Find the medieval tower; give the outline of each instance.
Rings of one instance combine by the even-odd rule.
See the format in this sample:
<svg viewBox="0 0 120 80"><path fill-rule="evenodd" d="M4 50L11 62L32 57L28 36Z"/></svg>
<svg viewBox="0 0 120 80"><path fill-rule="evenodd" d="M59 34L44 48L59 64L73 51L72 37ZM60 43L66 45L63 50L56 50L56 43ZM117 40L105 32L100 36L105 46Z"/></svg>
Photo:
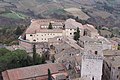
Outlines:
<svg viewBox="0 0 120 80"><path fill-rule="evenodd" d="M91 41L90 42L86 42L85 45L85 50L83 55L82 56L81 72L81 77L85 78L85 76L87 80L101 80L102 76L102 73L103 59L102 44L102 43L98 41L93 41L95 42Z"/></svg>

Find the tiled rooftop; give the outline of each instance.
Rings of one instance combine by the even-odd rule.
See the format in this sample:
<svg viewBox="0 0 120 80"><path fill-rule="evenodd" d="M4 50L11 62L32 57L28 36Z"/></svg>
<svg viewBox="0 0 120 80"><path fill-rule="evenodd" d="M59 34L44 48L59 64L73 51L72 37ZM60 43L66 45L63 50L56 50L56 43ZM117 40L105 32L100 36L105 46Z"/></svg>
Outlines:
<svg viewBox="0 0 120 80"><path fill-rule="evenodd" d="M35 31L38 33L62 33L62 29L39 29Z"/></svg>
<svg viewBox="0 0 120 80"><path fill-rule="evenodd" d="M35 19L31 20L31 24L30 25L26 31L26 33L36 33L34 32L41 29L41 26L48 26L50 22L51 23L52 23L53 26L63 26L64 22L64 20L60 20L52 19L42 19L34 20Z"/></svg>
<svg viewBox="0 0 120 80"><path fill-rule="evenodd" d="M95 30L95 27L93 25L87 24L82 26L84 27L84 28L89 30L89 31L97 33L98 32L96 28Z"/></svg>
<svg viewBox="0 0 120 80"><path fill-rule="evenodd" d="M65 22L65 28L70 29L76 29L78 26L80 29L84 29L84 28L82 24L77 22L73 19L67 19Z"/></svg>
<svg viewBox="0 0 120 80"><path fill-rule="evenodd" d="M15 80L24 79L28 79L34 77L39 77L44 76L48 74L48 70L49 68L52 74L56 73L60 73L58 72L63 71L64 73L65 69L62 64L52 63L50 64L45 64L32 66L20 68L15 69L7 70L3 72L2 73L3 79L6 80Z"/></svg>

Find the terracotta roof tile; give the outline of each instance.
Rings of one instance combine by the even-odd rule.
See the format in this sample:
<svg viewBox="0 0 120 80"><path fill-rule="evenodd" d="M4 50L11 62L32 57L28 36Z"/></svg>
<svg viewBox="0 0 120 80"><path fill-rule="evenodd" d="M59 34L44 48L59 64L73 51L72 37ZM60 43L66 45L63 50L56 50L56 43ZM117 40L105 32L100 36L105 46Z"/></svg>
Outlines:
<svg viewBox="0 0 120 80"><path fill-rule="evenodd" d="M65 70L62 64L52 63L50 64L45 64L33 66L26 67L14 69L3 71L5 72L2 72L3 79L6 80L13 80L24 79L28 79L32 77L39 77L44 76L48 74L48 67L50 69L52 74L59 73L61 71L63 71L64 73Z"/></svg>
<svg viewBox="0 0 120 80"><path fill-rule="evenodd" d="M25 33L35 33L35 31L41 29L41 26L45 25L43 26L48 26L50 22L51 23L53 24L51 25L58 26L63 26L64 22L64 20L60 20L52 19L40 19L36 20L31 20L31 24L30 25L27 29Z"/></svg>

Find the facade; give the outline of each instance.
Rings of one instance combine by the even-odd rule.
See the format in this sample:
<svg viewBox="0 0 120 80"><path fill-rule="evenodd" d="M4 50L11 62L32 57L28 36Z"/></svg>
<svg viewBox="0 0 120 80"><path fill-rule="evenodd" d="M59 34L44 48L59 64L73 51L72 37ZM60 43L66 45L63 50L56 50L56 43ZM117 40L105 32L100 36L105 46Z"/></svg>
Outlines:
<svg viewBox="0 0 120 80"><path fill-rule="evenodd" d="M35 31L37 32L33 34L29 33L26 33L26 40L28 40L30 42L48 42L49 37L50 38L53 38L57 36L63 36L63 31L59 29L54 29L56 30L52 29L53 30L49 29L51 30L47 29L42 29L39 31Z"/></svg>
<svg viewBox="0 0 120 80"><path fill-rule="evenodd" d="M118 66L114 66L114 64L111 68L110 79L111 80L120 80L120 65ZM120 57L118 57L119 58L120 60ZM119 63L119 62L118 61L118 63Z"/></svg>
<svg viewBox="0 0 120 80"><path fill-rule="evenodd" d="M108 77L109 80L120 80L120 63L119 65L120 60L120 56L110 56L106 58L105 61L104 66L105 64L104 69L104 73L106 76L104 77ZM106 73L107 73L107 74L106 75Z"/></svg>
<svg viewBox="0 0 120 80"><path fill-rule="evenodd" d="M78 43L80 47L84 48L86 41L96 41L96 40L88 36L82 36L81 38L80 36L79 42L80 43Z"/></svg>
<svg viewBox="0 0 120 80"><path fill-rule="evenodd" d="M31 25L28 27L24 34L25 37L27 41L32 42L48 42L48 39L53 38L59 36L64 36L72 38L74 37L74 34L77 30L78 27L80 31L80 36L83 36L84 29L82 24L75 21L76 20L70 19L69 19L65 21L59 20L55 20L49 19L51 20L47 19L49 20L41 19L43 20L33 20L31 21ZM53 29L48 29L48 27L51 22Z"/></svg>
<svg viewBox="0 0 120 80"><path fill-rule="evenodd" d="M102 78L102 71L103 59L102 46L101 42L93 42L89 41L91 42L86 42L85 47L85 51L83 55L82 56L81 72L81 77L87 77L86 80L101 80Z"/></svg>
<svg viewBox="0 0 120 80"><path fill-rule="evenodd" d="M104 53L105 58L104 61L104 68L103 71L104 69L104 74L107 79L110 80L120 80L120 50L105 50Z"/></svg>
<svg viewBox="0 0 120 80"><path fill-rule="evenodd" d="M102 42L103 46L103 50L112 49L112 47L111 42L107 39L101 36L98 36L97 39L98 40Z"/></svg>
<svg viewBox="0 0 120 80"><path fill-rule="evenodd" d="M116 42L117 41L109 40L101 36L94 37L94 38L87 36L82 36L82 38L81 36L79 40L79 44L83 49L85 45L85 44L87 41L91 41L95 42L96 41L100 41L102 44L102 49L105 50L117 50L118 48L118 43Z"/></svg>
<svg viewBox="0 0 120 80"><path fill-rule="evenodd" d="M65 32L67 37L69 37L73 38L74 34L74 32L78 31L77 30L78 27L80 31L80 36L83 36L84 28L82 24L77 22L73 19L69 19L65 21Z"/></svg>

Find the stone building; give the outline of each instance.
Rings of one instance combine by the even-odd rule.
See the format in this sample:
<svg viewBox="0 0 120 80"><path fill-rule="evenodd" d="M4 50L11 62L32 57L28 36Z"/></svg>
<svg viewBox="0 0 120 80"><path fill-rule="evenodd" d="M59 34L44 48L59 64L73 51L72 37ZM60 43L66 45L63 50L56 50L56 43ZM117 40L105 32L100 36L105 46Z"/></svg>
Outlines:
<svg viewBox="0 0 120 80"><path fill-rule="evenodd" d="M84 27L84 36L88 36L93 38L99 36L98 30L96 29L95 28L93 25L87 24L82 26Z"/></svg>
<svg viewBox="0 0 120 80"><path fill-rule="evenodd" d="M102 78L102 74L103 60L102 44L103 43L96 41L97 42L90 41L85 43L85 47L84 54L82 56L81 71L81 77L86 77L86 79L84 80L101 80Z"/></svg>
<svg viewBox="0 0 120 80"><path fill-rule="evenodd" d="M41 19L39 20L32 20L30 25L22 36L25 36L25 40L29 41L30 42L48 42L49 37L50 38L53 38L59 36L65 36L73 38L74 36L74 32L78 31L77 30L78 27L80 31L80 35L83 36L84 29L82 24L75 21L76 20L70 19L66 20L66 21L50 19ZM48 29L49 23L51 23L53 28L54 29Z"/></svg>
<svg viewBox="0 0 120 80"><path fill-rule="evenodd" d="M48 80L48 68L51 72L51 74L52 80L68 80L68 76L69 76L67 72L65 66L64 68L63 64L57 63L51 63L47 64L44 64L32 66L25 67L13 69L7 70L3 72L2 73L3 80Z"/></svg>
<svg viewBox="0 0 120 80"><path fill-rule="evenodd" d="M109 80L120 80L120 50L105 50L104 53L105 58L104 61L104 70L103 68L104 77Z"/></svg>

